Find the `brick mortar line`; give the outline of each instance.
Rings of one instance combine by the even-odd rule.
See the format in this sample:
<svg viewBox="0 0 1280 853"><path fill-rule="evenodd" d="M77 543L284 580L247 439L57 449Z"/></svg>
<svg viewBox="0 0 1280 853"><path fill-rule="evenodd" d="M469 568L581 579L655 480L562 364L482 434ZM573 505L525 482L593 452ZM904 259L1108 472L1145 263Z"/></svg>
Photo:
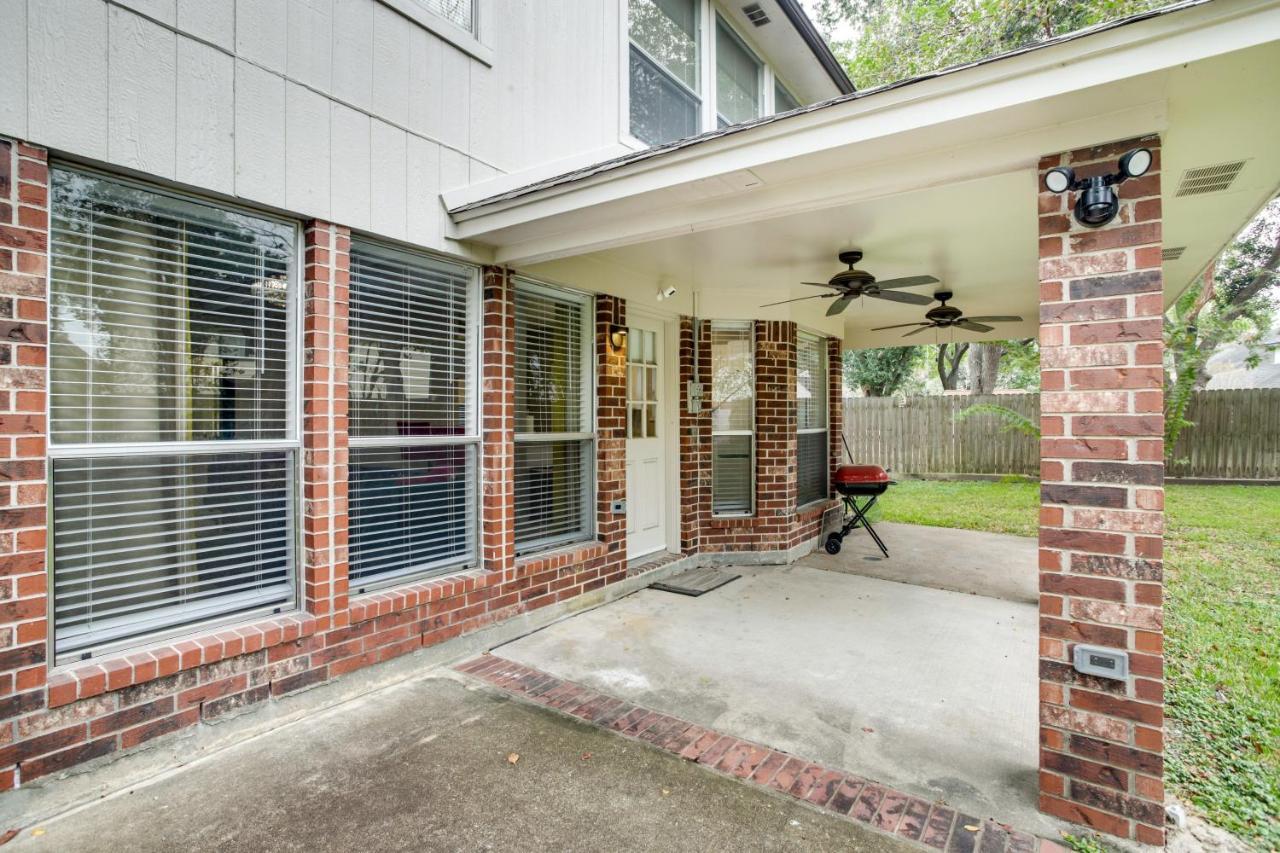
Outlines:
<svg viewBox="0 0 1280 853"><path fill-rule="evenodd" d="M455 671L523 701L645 744L771 793L785 795L812 808L860 824L876 832L909 841L926 850L995 850L1010 853L1064 853L1065 848L1053 841L1015 830L991 819L979 820L939 801L930 801L846 771L831 767L660 712L510 660L488 653L453 666ZM980 829L966 837L964 826L977 824ZM922 816L916 808L909 824L908 819L918 803L925 806ZM946 834L938 839L939 825Z"/></svg>

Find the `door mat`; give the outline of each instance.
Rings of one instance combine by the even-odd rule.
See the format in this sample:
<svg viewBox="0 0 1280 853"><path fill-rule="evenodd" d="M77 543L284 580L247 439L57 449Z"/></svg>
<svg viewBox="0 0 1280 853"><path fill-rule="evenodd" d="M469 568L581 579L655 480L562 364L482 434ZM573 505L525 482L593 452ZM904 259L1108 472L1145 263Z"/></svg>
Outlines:
<svg viewBox="0 0 1280 853"><path fill-rule="evenodd" d="M697 597L741 577L741 574L731 574L718 568L705 567L690 569L649 585L653 589Z"/></svg>

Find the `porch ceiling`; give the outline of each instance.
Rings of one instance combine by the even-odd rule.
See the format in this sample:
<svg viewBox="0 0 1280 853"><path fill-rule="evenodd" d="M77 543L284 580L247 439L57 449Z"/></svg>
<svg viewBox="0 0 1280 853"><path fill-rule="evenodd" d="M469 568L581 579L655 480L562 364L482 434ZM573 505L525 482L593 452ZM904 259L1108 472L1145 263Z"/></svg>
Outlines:
<svg viewBox="0 0 1280 853"><path fill-rule="evenodd" d="M914 321L924 309L869 299L850 307L840 322L824 318L825 299L761 310L765 302L818 292L797 282L824 281L840 268L834 255L847 246L867 252L862 266L881 278L929 272L955 293L955 303L969 314L1020 313L1026 321L1003 326L989 337L1033 336L1038 312L1036 166L1040 155L1155 132L1163 134L1165 246L1186 248L1178 260L1166 262L1167 296L1171 301L1280 185L1280 157L1272 149L1280 128L1280 0L1249 0L1233 3L1210 3L748 129L517 198L471 207L456 215L458 236L492 248L495 259L567 284L614 293L658 309L707 317L792 319L863 348L898 343L902 332L869 332L875 326ZM1246 165L1227 192L1178 198L1183 170L1238 160ZM653 298L667 284L679 293L659 305ZM930 332L910 342L933 342ZM956 341L982 337L958 332Z"/></svg>

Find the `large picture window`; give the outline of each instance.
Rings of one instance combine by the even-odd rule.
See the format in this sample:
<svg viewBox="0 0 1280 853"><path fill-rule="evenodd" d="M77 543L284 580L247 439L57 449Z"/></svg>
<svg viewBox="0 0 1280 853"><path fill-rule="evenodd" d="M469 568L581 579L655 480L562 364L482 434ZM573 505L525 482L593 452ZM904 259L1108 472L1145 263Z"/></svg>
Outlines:
<svg viewBox="0 0 1280 853"><path fill-rule="evenodd" d="M801 332L797 336L796 394L798 443L798 464L797 469L798 505L803 505L826 498L828 493L829 454L827 432L828 399L825 338Z"/></svg>
<svg viewBox="0 0 1280 853"><path fill-rule="evenodd" d="M711 353L712 485L712 511L718 515L750 515L754 510L754 445L755 370L753 325L749 322L739 323L717 322L712 324L710 332Z"/></svg>
<svg viewBox="0 0 1280 853"><path fill-rule="evenodd" d="M296 322L296 225L88 172L57 167L51 176L50 363L53 642L58 658L83 657L160 633L176 633L197 624L294 607L295 532L293 520L297 442L293 344Z"/></svg>
<svg viewBox="0 0 1280 853"><path fill-rule="evenodd" d="M476 519L478 467L478 436L475 401L476 350L476 276L474 268L357 240L351 250L350 341L350 584L355 593L376 585L472 564L476 558Z"/></svg>
<svg viewBox="0 0 1280 853"><path fill-rule="evenodd" d="M630 38L630 126L632 134L647 144L656 145L695 135L699 128L700 99L699 0L630 0L628 7L628 30Z"/></svg>
<svg viewBox="0 0 1280 853"><path fill-rule="evenodd" d="M594 363L589 299L522 280L515 284L515 528L517 552L528 552L590 537L594 455L593 410Z"/></svg>

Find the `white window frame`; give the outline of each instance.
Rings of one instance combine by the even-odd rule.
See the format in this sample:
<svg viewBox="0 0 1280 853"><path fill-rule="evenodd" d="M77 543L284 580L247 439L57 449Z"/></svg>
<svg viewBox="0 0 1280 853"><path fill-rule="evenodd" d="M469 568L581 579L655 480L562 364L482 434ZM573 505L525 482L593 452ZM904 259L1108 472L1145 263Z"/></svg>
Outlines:
<svg viewBox="0 0 1280 853"><path fill-rule="evenodd" d="M487 23L493 19L492 0L471 0L473 7L473 28L469 31L444 17L431 11L415 0L377 0L487 66L495 65L495 51L491 37L492 27Z"/></svg>
<svg viewBox="0 0 1280 853"><path fill-rule="evenodd" d="M61 169L102 178L144 191L185 201L192 201L284 224L294 229L294 261L289 272L290 296L287 303L286 327L287 381L286 438L149 442L95 442L58 443L54 437L52 388L46 394L45 422L47 427L46 501L47 659L55 665L98 659L153 643L240 624L267 616L301 612L303 591L298 572L303 543L302 468L304 462L301 443L303 369L300 344L300 328L303 316L301 269L306 258L300 221L194 192L180 191L78 163L51 161L50 172ZM59 654L56 644L55 568L54 551L55 511L54 460L95 458L110 459L174 455L213 455L284 450L290 457L290 476L286 482L288 511L291 527L288 580L292 595L287 602L177 624ZM52 242L46 252L46 282L51 293L54 277ZM53 200L50 196L48 213L52 227ZM177 605L162 612L173 612Z"/></svg>
<svg viewBox="0 0 1280 853"><path fill-rule="evenodd" d="M710 352L710 337L716 329L729 329L746 331L750 346L752 385L751 424L748 430L715 430L713 418L711 429L711 449L712 471L711 498L712 516L718 518L742 518L755 516L757 509L757 456L758 452L757 415L758 397L755 386L757 381L756 330L754 321L709 320L708 332L709 366L711 382L709 401L714 402L715 396L714 383L715 371L714 354ZM717 436L745 436L750 436L750 460L749 464L750 486L750 506L747 511L715 511L714 443Z"/></svg>
<svg viewBox="0 0 1280 853"><path fill-rule="evenodd" d="M820 334L797 329L797 346L801 338L806 338L816 343L818 350L818 361L822 382L819 389L822 426L818 428L811 428L800 429L797 420L797 435L820 433L827 437L824 470L824 495L802 504L799 499L799 484L797 480L797 504L799 508L817 504L828 499L830 491L830 401L829 397L830 367L827 349L828 338ZM799 475L799 467L797 463L797 478Z"/></svg>
<svg viewBox="0 0 1280 853"><path fill-rule="evenodd" d="M468 378L465 433L461 436L348 436L349 448L455 446L461 445L474 447L477 479L485 466L480 430L480 365L482 342L482 318L480 270L476 265L451 259L418 249L410 249L377 239L352 234L352 251L360 243L401 253L420 256L467 268L471 271L467 292L468 320L467 324L466 371ZM471 499L472 551L466 560L432 564L366 581L352 581L352 594L362 594L416 582L425 578L459 572L478 565L482 532L480 516L482 489L477 481ZM348 463L348 484L351 469Z"/></svg>
<svg viewBox="0 0 1280 853"><path fill-rule="evenodd" d="M717 9L713 14L713 24L715 30L710 41L718 45L719 29L722 25L732 39L736 39L740 45L757 64L757 75L758 99L755 118L772 114L766 102L773 98L765 93L772 90L772 76L768 71L769 65L733 24L732 20ZM718 90L715 90L716 101L712 106L713 118L713 126L719 129L721 116L718 110ZM712 64L709 70L715 89L714 82L718 65ZM716 61L713 49L713 63ZM731 122L724 126L732 126Z"/></svg>
<svg viewBox="0 0 1280 853"><path fill-rule="evenodd" d="M775 114L774 82L780 79L755 42L737 24L730 13L730 7L715 0L695 0L699 5L699 77L701 93L696 93L700 99L699 134L717 129L716 90L715 24L718 15L761 64L761 93L759 116L769 116ZM652 147L630 132L630 51L631 43L628 25L629 0L618 0L620 73L619 104L619 142L633 149L641 150ZM793 87L783 85L795 97Z"/></svg>
<svg viewBox="0 0 1280 853"><path fill-rule="evenodd" d="M587 445L583 464L581 500L583 519L582 529L571 534L520 542L513 527L512 534L517 556L523 557L531 554L563 548L594 540L597 534L597 519L594 511L597 486L598 423L597 412L594 295L523 276L515 276L511 287L545 295L558 299L576 301L581 307L583 322L582 361L580 382L583 396L582 423L590 429L586 431L554 433L520 433L518 423L512 431L515 444L556 443L576 441ZM512 476L514 481L516 463L512 455ZM513 415L516 409L514 395L511 404ZM519 391L513 387L513 395Z"/></svg>

